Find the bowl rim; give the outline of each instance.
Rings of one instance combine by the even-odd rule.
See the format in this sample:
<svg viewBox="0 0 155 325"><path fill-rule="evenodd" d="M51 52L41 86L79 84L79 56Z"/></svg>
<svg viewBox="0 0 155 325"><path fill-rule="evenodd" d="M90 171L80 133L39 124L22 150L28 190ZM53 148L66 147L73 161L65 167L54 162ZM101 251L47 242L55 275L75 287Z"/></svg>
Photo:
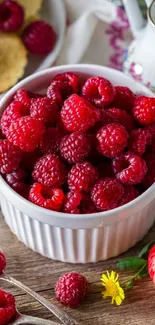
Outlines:
<svg viewBox="0 0 155 325"><path fill-rule="evenodd" d="M88 214L72 214L54 211L43 208L36 205L21 196L12 189L5 181L1 175L0 177L0 192L10 201L18 208L23 211L27 214L29 211L29 216L33 219L37 220L43 223L53 225L59 226L67 228L68 227L77 229L79 226L85 228L92 228L94 224L98 227L101 227L106 224L112 223L116 223L116 221L120 221L123 219L129 218L130 216L143 209L147 204L153 200L154 196L154 192L155 186L154 184L142 194L138 197L132 201L120 207L111 210L100 212ZM93 70L100 69L104 74L104 71L110 72L118 76L116 77L122 76L131 82L131 78L125 75L121 72L114 69L98 65L88 64L75 64L71 65L64 65L50 68L36 73L24 79L18 83L5 94L0 101L0 107L7 105L9 98L20 88L26 86L29 82L46 75L49 75L54 72L59 73L66 71L72 71L76 70L77 73L83 72L83 70L87 70L89 75L89 70ZM144 86L133 80L132 80L134 84L141 88L143 92L148 94L148 96L155 96L149 89ZM139 208L139 204L141 201L141 208Z"/></svg>

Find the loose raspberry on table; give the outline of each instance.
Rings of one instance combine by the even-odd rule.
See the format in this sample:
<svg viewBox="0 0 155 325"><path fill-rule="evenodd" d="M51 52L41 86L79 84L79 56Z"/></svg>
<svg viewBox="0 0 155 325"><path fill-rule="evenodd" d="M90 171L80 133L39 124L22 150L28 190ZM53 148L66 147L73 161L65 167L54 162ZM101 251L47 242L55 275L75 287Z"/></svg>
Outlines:
<svg viewBox="0 0 155 325"><path fill-rule="evenodd" d="M132 185L140 183L144 178L146 174L148 169L146 163L144 159L143 159L139 156L131 152L127 152L114 159L112 163L114 172L116 175L117 179L126 185Z"/></svg>
<svg viewBox="0 0 155 325"><path fill-rule="evenodd" d="M118 180L113 177L110 178L106 177L107 178L100 179L94 186L91 192L91 198L94 203L95 206L98 211L105 211L113 209L117 207L119 203L119 201L123 195L124 194L124 190L123 186Z"/></svg>
<svg viewBox="0 0 155 325"><path fill-rule="evenodd" d="M16 314L16 309L15 298L10 293L0 290L0 325L4 325L8 323Z"/></svg>
<svg viewBox="0 0 155 325"><path fill-rule="evenodd" d="M141 184L142 188L145 190L147 190L155 181L155 154L153 153L149 153L149 152L143 157L146 163L148 170L147 174L146 174L144 179L142 183Z"/></svg>
<svg viewBox="0 0 155 325"><path fill-rule="evenodd" d="M34 22L33 22L26 27L23 33L22 38L23 42L28 50L32 53L35 54L42 55L46 55L50 53L53 49L56 41L56 34L53 28L47 23L43 21L39 20Z"/></svg>
<svg viewBox="0 0 155 325"><path fill-rule="evenodd" d="M55 293L57 300L63 304L72 308L74 308L78 307L87 294L89 289L89 284L86 278L80 274L75 272L76 273L72 272L73 273L67 273L60 277L57 282L55 288Z"/></svg>
<svg viewBox="0 0 155 325"><path fill-rule="evenodd" d="M29 110L20 102L15 100L9 105L3 113L1 120L1 126L3 134L7 136L9 128L12 122L16 121L18 118L26 116L29 114Z"/></svg>
<svg viewBox="0 0 155 325"><path fill-rule="evenodd" d="M135 104L133 110L133 114L135 118L140 124L145 125L149 125L155 123L155 98L150 98L145 96L141 96L136 99Z"/></svg>
<svg viewBox="0 0 155 325"><path fill-rule="evenodd" d="M79 96L75 94L73 94L66 100L63 107L62 106L61 115L62 121L66 129L71 132L77 131L84 132L86 131L96 123L100 118L100 110L94 107L88 102Z"/></svg>
<svg viewBox="0 0 155 325"><path fill-rule="evenodd" d="M136 96L128 87L120 86L116 86L115 89L115 95L112 105L113 103L113 106L124 110L127 111L131 112L133 108L135 102Z"/></svg>
<svg viewBox="0 0 155 325"><path fill-rule="evenodd" d="M31 100L30 113L31 117L33 117L40 120L44 123L49 123L47 124L53 125L55 124L59 115L59 108L57 104L54 101L47 97L42 97L44 98L39 98L33 99Z"/></svg>
<svg viewBox="0 0 155 325"><path fill-rule="evenodd" d="M41 150L44 154L49 153L54 154L58 154L60 150L60 143L62 138L62 134L60 130L57 128L52 127L48 128L44 134L40 143L40 146Z"/></svg>
<svg viewBox="0 0 155 325"><path fill-rule="evenodd" d="M130 115L127 111L117 108L109 108L104 110L102 110L101 114L101 118L102 126L107 124L114 123L119 123L123 125L127 130L129 132L133 130L135 126L135 123L133 118L131 114Z"/></svg>
<svg viewBox="0 0 155 325"><path fill-rule="evenodd" d="M150 133L149 130L145 129L136 129L131 132L128 144L128 148L130 152L131 151L141 156L145 153L151 144L151 142L152 138Z"/></svg>
<svg viewBox="0 0 155 325"><path fill-rule="evenodd" d="M21 149L22 151L29 152L33 151L37 146L41 140L42 137L45 131L44 125L41 121L31 117L27 116L26 117L22 117L11 123L10 127L8 131L7 137L9 141Z"/></svg>
<svg viewBox="0 0 155 325"><path fill-rule="evenodd" d="M33 173L32 174L33 179L38 182L46 186L51 187L59 187L65 183L66 177L66 171L65 167L63 163L58 156L57 156L53 154L47 154L39 159L36 164L35 164Z"/></svg>
<svg viewBox="0 0 155 325"><path fill-rule="evenodd" d="M89 141L87 137L84 133L80 132L75 132L62 138L60 145L60 152L62 157L70 163L77 163L81 162L86 159L89 154L91 148L90 145Z"/></svg>
<svg viewBox="0 0 155 325"><path fill-rule="evenodd" d="M82 197L82 193L73 191L69 192L65 195L65 196L63 208L63 212L68 213L75 214L79 214L80 212L80 205Z"/></svg>
<svg viewBox="0 0 155 325"><path fill-rule="evenodd" d="M35 96L35 94L33 94L32 93L27 91L23 89L19 89L15 94L14 96L14 100L21 102L27 109L29 113L29 111L31 103L31 98L33 98L33 95Z"/></svg>
<svg viewBox="0 0 155 325"><path fill-rule="evenodd" d="M10 173L18 168L22 158L22 154L20 149L16 147L12 144L6 140L0 140L0 171L2 174L6 174Z"/></svg>
<svg viewBox="0 0 155 325"><path fill-rule="evenodd" d="M75 165L72 168L68 175L68 185L70 190L73 191L77 191L81 192L82 191L89 192L92 188L95 183L98 179L99 177L97 169L90 163L88 162L83 162Z"/></svg>
<svg viewBox="0 0 155 325"><path fill-rule="evenodd" d="M113 158L117 156L121 153L122 153L125 148L127 147L128 139L129 136L127 131L126 130L121 124L115 123L110 123L112 124L107 124L107 125L103 127L98 131L96 136L99 143L99 145L98 147L100 152L105 156L109 158Z"/></svg>
<svg viewBox="0 0 155 325"><path fill-rule="evenodd" d="M74 93L79 93L80 85L79 78L77 74L70 72L65 72L67 73L57 74L53 79L54 82L56 80L66 82L72 87Z"/></svg>
<svg viewBox="0 0 155 325"><path fill-rule="evenodd" d="M133 200L139 196L139 193L137 189L132 186L124 186L124 193L119 202L118 206L122 206L128 203Z"/></svg>
<svg viewBox="0 0 155 325"><path fill-rule="evenodd" d="M22 163L21 161L22 167L23 167L29 171L32 171L34 168L34 166L37 161L41 156L41 151L39 147L37 147L34 151L30 152L23 152L22 157Z"/></svg>
<svg viewBox="0 0 155 325"><path fill-rule="evenodd" d="M20 168L16 170L11 173L6 175L6 180L9 185L18 193L23 193L28 186L28 184L26 184L26 180L28 176L28 174L26 170L22 168Z"/></svg>
<svg viewBox="0 0 155 325"><path fill-rule="evenodd" d="M29 200L33 203L39 206L47 209L56 211L60 211L64 200L64 194L62 189L58 188L50 188L44 185L38 183L34 183L31 188L29 194Z"/></svg>
<svg viewBox="0 0 155 325"><path fill-rule="evenodd" d="M155 245L153 245L149 252L148 259L148 269L149 275L154 284L155 284Z"/></svg>
<svg viewBox="0 0 155 325"><path fill-rule="evenodd" d="M62 106L64 102L73 92L73 90L71 86L67 82L63 81L55 80L54 82L53 80L47 90L47 97L50 98L59 105Z"/></svg>
<svg viewBox="0 0 155 325"><path fill-rule="evenodd" d="M102 108L105 106L107 106L113 101L115 93L115 89L108 79L107 81L107 79L100 77L92 77L88 79L87 79L82 88L82 96L96 106L100 108Z"/></svg>
<svg viewBox="0 0 155 325"><path fill-rule="evenodd" d="M6 0L2 3L0 3L0 31L5 32L14 32L18 31L21 27L24 21L24 11L22 7L16 2L11 0Z"/></svg>
<svg viewBox="0 0 155 325"><path fill-rule="evenodd" d="M6 258L2 251L0 251L0 274L2 274L6 267Z"/></svg>

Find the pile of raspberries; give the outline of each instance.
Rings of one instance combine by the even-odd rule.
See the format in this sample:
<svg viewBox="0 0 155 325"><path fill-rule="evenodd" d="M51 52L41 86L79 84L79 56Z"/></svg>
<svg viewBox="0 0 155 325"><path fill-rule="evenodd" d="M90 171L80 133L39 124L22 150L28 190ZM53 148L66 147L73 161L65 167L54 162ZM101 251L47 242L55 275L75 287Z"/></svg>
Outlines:
<svg viewBox="0 0 155 325"><path fill-rule="evenodd" d="M153 184L155 180L155 98L151 98L141 95L134 94L129 88L122 86L113 86L110 81L102 77L90 77L86 80L71 72L55 75L51 81L45 95L37 94L21 89L16 92L10 104L5 110L1 118L0 155L0 172L7 183L19 194L36 205L48 209L65 213L84 214L110 210L121 206L135 199Z"/></svg>

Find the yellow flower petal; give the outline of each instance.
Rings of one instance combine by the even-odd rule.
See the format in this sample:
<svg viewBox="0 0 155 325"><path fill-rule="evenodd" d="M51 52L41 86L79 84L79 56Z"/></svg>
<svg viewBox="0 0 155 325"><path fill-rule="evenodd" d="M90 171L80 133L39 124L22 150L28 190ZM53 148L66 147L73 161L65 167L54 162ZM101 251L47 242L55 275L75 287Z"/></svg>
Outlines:
<svg viewBox="0 0 155 325"><path fill-rule="evenodd" d="M122 300L120 296L118 296L115 298L116 304L117 305L119 306L122 302Z"/></svg>

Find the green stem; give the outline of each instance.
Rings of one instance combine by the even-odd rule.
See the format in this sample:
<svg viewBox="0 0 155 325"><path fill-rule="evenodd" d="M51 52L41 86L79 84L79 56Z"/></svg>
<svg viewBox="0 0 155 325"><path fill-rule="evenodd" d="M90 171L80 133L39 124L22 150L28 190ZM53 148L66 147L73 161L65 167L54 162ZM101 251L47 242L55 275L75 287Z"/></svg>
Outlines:
<svg viewBox="0 0 155 325"><path fill-rule="evenodd" d="M147 263L148 262L146 262L137 273L126 280L120 283L122 284L123 284L123 285L128 283L130 281L136 279L143 269L146 267Z"/></svg>

